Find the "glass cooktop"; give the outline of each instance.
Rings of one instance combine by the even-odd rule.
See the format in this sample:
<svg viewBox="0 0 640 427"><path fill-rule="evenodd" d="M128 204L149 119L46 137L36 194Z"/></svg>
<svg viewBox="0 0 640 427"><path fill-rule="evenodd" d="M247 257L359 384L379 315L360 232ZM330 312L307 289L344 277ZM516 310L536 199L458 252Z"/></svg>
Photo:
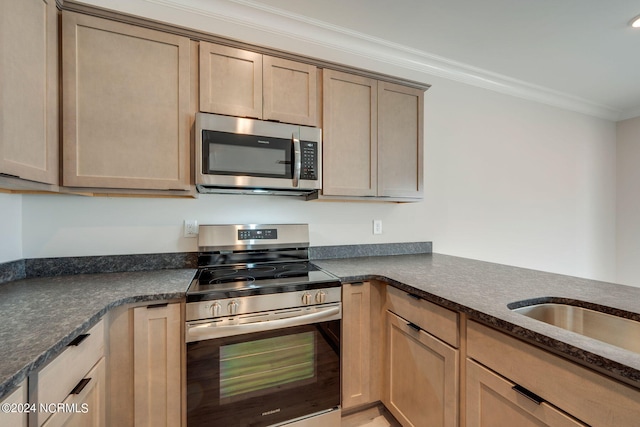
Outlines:
<svg viewBox="0 0 640 427"><path fill-rule="evenodd" d="M208 267L201 269L187 291L187 300L190 301L256 295L314 289L318 287L341 286L338 278L320 269L311 262L301 262L262 264L257 264L242 266L230 266Z"/></svg>

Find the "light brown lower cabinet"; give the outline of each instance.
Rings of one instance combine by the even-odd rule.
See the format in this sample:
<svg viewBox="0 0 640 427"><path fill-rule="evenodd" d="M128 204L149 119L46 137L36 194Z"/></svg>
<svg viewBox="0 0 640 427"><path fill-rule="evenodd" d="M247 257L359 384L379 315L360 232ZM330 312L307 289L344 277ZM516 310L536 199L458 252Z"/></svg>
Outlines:
<svg viewBox="0 0 640 427"><path fill-rule="evenodd" d="M387 408L403 426L454 427L458 425L458 350L441 341L414 324L388 311L387 316L385 376L383 402Z"/></svg>
<svg viewBox="0 0 640 427"><path fill-rule="evenodd" d="M101 320L85 333L79 335L67 345L66 349L36 373L30 374L29 379L29 403L35 405L35 410L30 413L29 426L54 426L81 425L89 427L100 427L105 425L105 369L104 364L105 342L105 323ZM57 404L71 404L72 410L58 410ZM82 406L83 402L87 404L85 413Z"/></svg>
<svg viewBox="0 0 640 427"><path fill-rule="evenodd" d="M105 377L105 361L102 357L99 362L89 371L83 380L75 390L62 402L65 406L65 410L53 414L43 425L43 427L105 427L105 398L106 394Z"/></svg>
<svg viewBox="0 0 640 427"><path fill-rule="evenodd" d="M347 410L380 401L382 379L380 374L382 365L383 351L383 342L382 338L383 326L381 313L383 309L383 298L385 285L374 281L367 281L344 284L342 288L342 298L343 310L341 343L342 359L342 409Z"/></svg>
<svg viewBox="0 0 640 427"><path fill-rule="evenodd" d="M344 410L367 403L371 401L370 382L372 378L370 351L371 333L370 329L371 319L370 307L371 291L369 281L343 285L343 291L342 302L343 306L342 333L342 406Z"/></svg>
<svg viewBox="0 0 640 427"><path fill-rule="evenodd" d="M133 331L134 356L133 360L134 386L134 415L136 427L145 426L153 427L160 426L180 426L182 421L181 364L181 351L182 347L181 330L181 312L179 303L138 307L133 309Z"/></svg>
<svg viewBox="0 0 640 427"><path fill-rule="evenodd" d="M586 426L584 424L545 402L538 402L521 394L513 388L517 385L471 360L467 360L466 403L466 427L542 427L546 426L569 427Z"/></svg>
<svg viewBox="0 0 640 427"><path fill-rule="evenodd" d="M509 426L518 425L547 426L585 425L608 427L630 427L640 425L640 390L617 381L563 358L473 321L469 321L467 329L467 357L490 369L492 375L518 386L519 390L536 395L538 400L544 400L539 406L551 405L561 411L535 408L523 397L516 397L508 391L498 392L492 389L495 379L487 383L487 375L474 373L474 363L468 364L472 369L467 376L467 423L468 427L481 426ZM523 424L511 420L515 416L521 417ZM519 409L513 403L513 398L518 402ZM564 418L555 413L569 415Z"/></svg>
<svg viewBox="0 0 640 427"><path fill-rule="evenodd" d="M28 412L18 410L19 405L23 405L27 403L28 399L27 392L27 385L25 380L17 389L0 401L0 404L5 405L10 405L8 411L4 410L0 411L0 426L4 426L27 427L28 423Z"/></svg>

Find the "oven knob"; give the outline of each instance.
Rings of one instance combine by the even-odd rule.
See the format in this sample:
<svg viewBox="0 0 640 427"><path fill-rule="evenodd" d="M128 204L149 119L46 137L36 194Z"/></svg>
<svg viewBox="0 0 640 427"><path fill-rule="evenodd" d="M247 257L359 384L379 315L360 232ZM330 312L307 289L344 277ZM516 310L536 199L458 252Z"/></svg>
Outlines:
<svg viewBox="0 0 640 427"><path fill-rule="evenodd" d="M317 303L321 304L325 303L326 299L326 292L322 291L317 292L315 296L315 299Z"/></svg>
<svg viewBox="0 0 640 427"><path fill-rule="evenodd" d="M237 301L236 300L232 300L234 301L229 302L228 306L228 310L229 314L233 315L237 314L239 305Z"/></svg>
<svg viewBox="0 0 640 427"><path fill-rule="evenodd" d="M212 315L215 317L220 316L221 312L221 305L217 302L211 305L211 307Z"/></svg>
<svg viewBox="0 0 640 427"><path fill-rule="evenodd" d="M309 305L311 302L311 294L307 292L305 292L302 296L302 303L305 305Z"/></svg>

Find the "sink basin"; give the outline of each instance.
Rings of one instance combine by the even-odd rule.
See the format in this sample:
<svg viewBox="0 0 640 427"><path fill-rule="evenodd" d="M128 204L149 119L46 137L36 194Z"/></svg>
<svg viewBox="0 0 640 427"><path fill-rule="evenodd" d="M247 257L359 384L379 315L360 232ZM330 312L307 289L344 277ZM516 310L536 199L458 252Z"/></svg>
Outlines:
<svg viewBox="0 0 640 427"><path fill-rule="evenodd" d="M540 303L511 309L513 311L534 319L625 349L635 352L640 354L640 322L634 320L605 313L582 307L560 303Z"/></svg>

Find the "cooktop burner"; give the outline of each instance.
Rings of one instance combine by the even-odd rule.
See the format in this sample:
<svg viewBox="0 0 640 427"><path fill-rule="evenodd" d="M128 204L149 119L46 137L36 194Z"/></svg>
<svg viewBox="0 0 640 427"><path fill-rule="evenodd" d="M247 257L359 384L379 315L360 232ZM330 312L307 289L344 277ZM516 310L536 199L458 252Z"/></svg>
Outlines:
<svg viewBox="0 0 640 427"><path fill-rule="evenodd" d="M189 288L187 295L188 301L204 300L295 291L327 286L327 282L333 282L336 286L340 286L339 279L321 270L310 262L301 262L254 266L249 267L243 266L225 267L207 267L201 269Z"/></svg>

